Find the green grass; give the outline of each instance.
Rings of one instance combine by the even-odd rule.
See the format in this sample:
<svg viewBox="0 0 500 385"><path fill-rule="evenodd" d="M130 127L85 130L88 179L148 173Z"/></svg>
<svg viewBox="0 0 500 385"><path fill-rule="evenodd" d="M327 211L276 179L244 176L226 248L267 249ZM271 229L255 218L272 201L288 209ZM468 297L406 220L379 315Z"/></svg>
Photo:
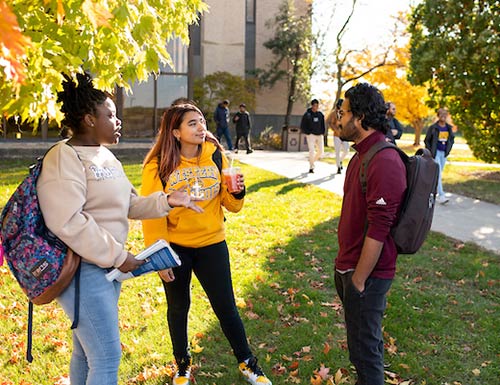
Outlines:
<svg viewBox="0 0 500 385"><path fill-rule="evenodd" d="M349 363L342 312L333 284L333 263L337 250L336 229L340 212L341 198L332 193L242 164L248 191L245 206L239 214L226 213L227 238L230 249L234 287L249 340L264 369L275 385L295 383L310 384L311 377L324 364L333 376L338 370L346 384L353 384L355 375ZM498 325L500 314L500 258L471 244L466 245L433 232L419 254L399 257L397 275L390 292L384 324L387 363L394 383L406 380L416 384L446 384L478 385L497 383L500 376L500 333ZM33 364L24 361L27 303L5 265L0 270L0 340L0 384L55 384L67 375L71 348L69 322L55 303L35 308ZM120 384L162 385L167 383L172 355L165 317L166 303L161 285L155 274L124 282L120 303L120 322L124 352L120 369ZM243 384L237 373L235 360L198 282L193 280L193 303L190 315L190 336L196 338L192 342L197 384L222 385ZM22 175L22 164L0 173L0 208ZM142 248L141 224L132 220L128 245L134 252ZM134 185L140 185L140 164L125 164L126 171Z"/></svg>

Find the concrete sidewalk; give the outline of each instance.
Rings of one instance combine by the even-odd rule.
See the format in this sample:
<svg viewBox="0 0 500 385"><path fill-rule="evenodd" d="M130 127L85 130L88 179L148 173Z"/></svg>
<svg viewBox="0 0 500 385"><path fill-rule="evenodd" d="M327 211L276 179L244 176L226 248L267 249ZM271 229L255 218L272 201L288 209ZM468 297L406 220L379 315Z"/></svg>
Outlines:
<svg viewBox="0 0 500 385"><path fill-rule="evenodd" d="M446 205L436 205L432 228L432 230L439 232L456 239L466 242L471 241L500 255L500 206L453 194L449 196L450 202ZM267 170L294 180L315 185L341 196L343 195L344 174L336 175L336 166L325 162L316 162L315 174L308 174L308 152L265 151L257 150L253 153L248 155L243 151L229 155L244 163ZM0 162L7 162L11 159L28 156L34 159L45 152L54 142L24 141L0 141ZM109 147L114 153L122 159L133 155L135 158L144 156L150 148L152 144L150 140L123 140L118 145ZM487 166L492 165L476 164Z"/></svg>
<svg viewBox="0 0 500 385"><path fill-rule="evenodd" d="M464 242L473 242L500 255L500 206L453 194L449 194L449 204L443 205L436 204L432 227L432 230ZM336 174L336 166L325 162L317 162L314 173L309 175L308 152L260 151L247 155L241 150L240 153L231 155L240 162L264 169L300 182L312 184L342 196L345 172L339 175Z"/></svg>

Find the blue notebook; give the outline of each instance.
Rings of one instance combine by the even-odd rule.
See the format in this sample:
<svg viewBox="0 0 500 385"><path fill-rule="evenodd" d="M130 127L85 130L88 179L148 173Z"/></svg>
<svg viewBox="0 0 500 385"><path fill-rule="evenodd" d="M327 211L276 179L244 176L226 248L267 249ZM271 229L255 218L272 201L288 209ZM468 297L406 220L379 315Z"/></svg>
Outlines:
<svg viewBox="0 0 500 385"><path fill-rule="evenodd" d="M178 256L168 243L164 240L159 240L135 256L136 259L146 261L142 265L132 272L124 273L116 268L107 274L106 277L109 281L116 280L120 282L124 281L124 280L136 277L156 271L164 270L170 268L180 266L181 262Z"/></svg>

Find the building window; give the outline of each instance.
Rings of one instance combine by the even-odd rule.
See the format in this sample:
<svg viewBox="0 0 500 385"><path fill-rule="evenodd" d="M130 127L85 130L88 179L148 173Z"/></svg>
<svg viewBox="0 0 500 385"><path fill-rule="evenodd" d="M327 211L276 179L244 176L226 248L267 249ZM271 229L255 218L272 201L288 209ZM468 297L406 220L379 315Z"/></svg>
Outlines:
<svg viewBox="0 0 500 385"><path fill-rule="evenodd" d="M154 135L157 131L163 110L171 104L176 98L188 96L188 47L182 44L181 39L174 39L167 43L167 48L172 60L172 66L160 64L159 67L160 73L158 77L152 76L145 82L139 83L135 83L131 86L133 93L123 95L123 122L124 132L130 137Z"/></svg>
<svg viewBox="0 0 500 385"><path fill-rule="evenodd" d="M255 0L246 0L246 22L249 23L255 23Z"/></svg>
<svg viewBox="0 0 500 385"><path fill-rule="evenodd" d="M255 12L255 0L246 0L246 12L245 35L245 74L246 78L254 77L256 58L256 35Z"/></svg>

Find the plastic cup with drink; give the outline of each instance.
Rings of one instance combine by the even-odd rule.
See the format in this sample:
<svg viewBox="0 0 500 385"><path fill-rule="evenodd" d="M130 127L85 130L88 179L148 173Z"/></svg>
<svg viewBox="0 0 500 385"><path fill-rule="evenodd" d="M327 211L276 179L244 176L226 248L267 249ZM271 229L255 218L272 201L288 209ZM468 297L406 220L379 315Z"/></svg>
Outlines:
<svg viewBox="0 0 500 385"><path fill-rule="evenodd" d="M241 175L241 172L240 167L230 167L228 168L222 169L222 173L224 177L228 190L231 193L238 192L241 190L238 186L238 175Z"/></svg>

